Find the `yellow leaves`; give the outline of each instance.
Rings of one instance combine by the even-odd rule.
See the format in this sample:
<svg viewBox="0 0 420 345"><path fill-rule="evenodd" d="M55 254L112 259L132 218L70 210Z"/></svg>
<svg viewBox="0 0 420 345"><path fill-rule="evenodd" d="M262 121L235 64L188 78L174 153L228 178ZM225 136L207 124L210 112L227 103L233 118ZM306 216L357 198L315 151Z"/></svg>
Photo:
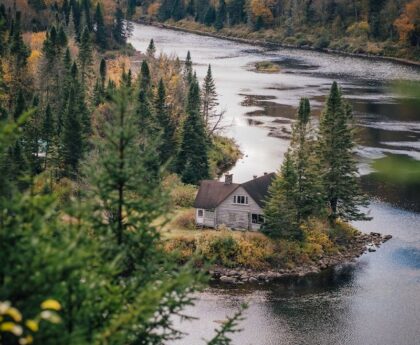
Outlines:
<svg viewBox="0 0 420 345"><path fill-rule="evenodd" d="M123 71L127 71L129 70L131 66L131 62L128 56L118 56L114 59L110 60L107 61L107 73L108 77L116 83L119 84L121 77Z"/></svg>
<svg viewBox="0 0 420 345"><path fill-rule="evenodd" d="M23 330L21 326L13 322L5 322L0 325L0 333L5 332L11 333L15 335L16 336L21 336L23 332Z"/></svg>
<svg viewBox="0 0 420 345"><path fill-rule="evenodd" d="M368 22L366 21L360 21L362 22L357 22L352 24L352 25L347 28L347 32L355 36L363 36L368 35L368 34L370 31L370 27Z"/></svg>
<svg viewBox="0 0 420 345"><path fill-rule="evenodd" d="M27 320L25 323L26 327L33 332L37 332L39 329L39 323L37 321L33 320Z"/></svg>
<svg viewBox="0 0 420 345"><path fill-rule="evenodd" d="M23 35L23 39L25 43L29 46L31 50L41 50L43 46L43 43L46 37L46 31L41 31L43 32L35 32L37 33L29 32L25 32Z"/></svg>
<svg viewBox="0 0 420 345"><path fill-rule="evenodd" d="M52 299L48 299L41 304L41 308L44 309L48 309L57 311L61 310L61 304L57 301Z"/></svg>

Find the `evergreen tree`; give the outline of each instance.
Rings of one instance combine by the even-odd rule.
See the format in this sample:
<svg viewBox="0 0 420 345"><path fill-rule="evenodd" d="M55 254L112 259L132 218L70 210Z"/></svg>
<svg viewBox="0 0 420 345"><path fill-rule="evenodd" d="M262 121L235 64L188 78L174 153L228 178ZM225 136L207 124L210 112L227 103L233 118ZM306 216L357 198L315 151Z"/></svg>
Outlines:
<svg viewBox="0 0 420 345"><path fill-rule="evenodd" d="M25 99L23 93L21 89L20 88L16 98L15 106L14 110L13 117L15 121L22 115L26 108L26 104Z"/></svg>
<svg viewBox="0 0 420 345"><path fill-rule="evenodd" d="M210 5L208 0L197 0L195 1L196 21L203 23L206 16L206 14Z"/></svg>
<svg viewBox="0 0 420 345"><path fill-rule="evenodd" d="M128 18L130 18L135 14L136 10L137 0L128 0L127 3L127 12Z"/></svg>
<svg viewBox="0 0 420 345"><path fill-rule="evenodd" d="M106 49L107 47L107 37L105 25L102 10L100 3L97 3L96 9L95 12L95 41L98 46L102 49Z"/></svg>
<svg viewBox="0 0 420 345"><path fill-rule="evenodd" d="M151 89L151 77L149 67L146 61L144 59L141 65L140 76L140 89L144 90L147 93L149 93Z"/></svg>
<svg viewBox="0 0 420 345"><path fill-rule="evenodd" d="M310 216L319 215L323 210L323 205L321 183L319 176L318 166L317 162L318 158L315 154L315 144L310 119L310 104L308 98L303 98L300 102L297 119L292 129L292 139L290 145L292 164L294 164L297 178L296 181L296 197L295 201L297 212L297 223L300 224Z"/></svg>
<svg viewBox="0 0 420 345"><path fill-rule="evenodd" d="M178 21L184 18L185 16L185 11L184 0L174 0L172 9L171 16L174 20Z"/></svg>
<svg viewBox="0 0 420 345"><path fill-rule="evenodd" d="M211 66L209 65L206 76L203 83L202 92L202 113L205 125L207 130L211 131L210 124L211 119L216 116L215 112L218 105L218 98L215 83L212 74Z"/></svg>
<svg viewBox="0 0 420 345"><path fill-rule="evenodd" d="M154 41L152 38L147 49L146 53L149 58L153 58L155 57L156 49L154 42Z"/></svg>
<svg viewBox="0 0 420 345"><path fill-rule="evenodd" d="M188 84L189 85L191 84L193 77L193 72L192 61L190 51L188 51L184 66L184 78Z"/></svg>
<svg viewBox="0 0 420 345"><path fill-rule="evenodd" d="M89 78L92 74L92 65L93 61L91 41L90 35L89 31L87 27L85 27L82 33L79 46L79 50L78 61L80 70L81 82L84 87L86 87L86 83Z"/></svg>
<svg viewBox="0 0 420 345"><path fill-rule="evenodd" d="M194 184L198 184L201 180L209 178L208 147L208 142L202 118L200 114L200 93L197 81L194 78L190 85L187 103L186 112L187 117L184 122L182 134L182 141L178 156L176 168L178 173L180 174L184 183Z"/></svg>
<svg viewBox="0 0 420 345"><path fill-rule="evenodd" d="M51 109L50 105L48 104L46 108L45 113L43 120L42 129L41 139L43 140L45 146L44 165L44 169L46 169L48 163L50 150L53 139L54 131L54 120Z"/></svg>
<svg viewBox="0 0 420 345"><path fill-rule="evenodd" d="M127 34L124 22L124 16L123 12L120 7L117 7L115 14L114 24L112 32L114 38L117 43L121 45L125 44L127 39Z"/></svg>
<svg viewBox="0 0 420 345"><path fill-rule="evenodd" d="M282 238L292 240L302 240L303 233L299 226L298 220L298 210L296 204L297 189L296 188L298 176L289 151L285 155L281 170L276 176L269 189L268 196L264 209L265 222L262 228L263 233L273 238Z"/></svg>
<svg viewBox="0 0 420 345"><path fill-rule="evenodd" d="M219 5L217 9L216 15L215 26L216 30L220 30L223 29L226 18L226 15L227 13L225 0L219 0Z"/></svg>
<svg viewBox="0 0 420 345"><path fill-rule="evenodd" d="M227 7L228 16L230 24L230 25L234 25L239 24L245 22L246 18L246 15L244 10L245 8L245 0L232 0L228 2Z"/></svg>
<svg viewBox="0 0 420 345"><path fill-rule="evenodd" d="M162 130L161 137L161 143L159 146L159 154L161 163L164 164L168 162L172 158L174 154L176 149L175 134L175 127L167 107L166 102L166 93L165 86L162 79L159 82L157 94L155 102L155 107L156 119L159 125Z"/></svg>
<svg viewBox="0 0 420 345"><path fill-rule="evenodd" d="M173 7L173 0L162 0L159 7L158 16L159 20L164 21L165 21L172 17L171 16Z"/></svg>
<svg viewBox="0 0 420 345"><path fill-rule="evenodd" d="M211 6L208 6L206 13L204 17L203 23L208 26L212 26L215 21L216 17L216 12L213 6L209 5Z"/></svg>
<svg viewBox="0 0 420 345"><path fill-rule="evenodd" d="M323 112L320 121L318 141L319 143L319 157L321 164L321 173L325 197L329 210L329 217L332 223L339 218L345 221L364 220L369 220L365 213L359 209L368 205L368 201L365 195L361 191L357 176L358 170L353 154L355 145L352 112L348 103L342 99L341 91L335 81L332 86Z"/></svg>

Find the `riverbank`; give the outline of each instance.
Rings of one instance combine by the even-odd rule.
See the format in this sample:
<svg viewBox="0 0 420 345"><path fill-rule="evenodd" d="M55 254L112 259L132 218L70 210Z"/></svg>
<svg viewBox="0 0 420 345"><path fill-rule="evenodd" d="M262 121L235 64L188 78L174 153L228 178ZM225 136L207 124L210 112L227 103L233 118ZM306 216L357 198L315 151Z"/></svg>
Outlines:
<svg viewBox="0 0 420 345"><path fill-rule="evenodd" d="M320 257L319 260L312 263L304 264L291 269L273 269L261 271L249 269L232 269L219 266L212 268L209 272L212 280L227 284L243 284L247 283L256 284L262 284L271 282L277 280L298 277L304 277L308 275L318 274L322 271L341 265L349 264L364 254L374 252L384 243L391 239L391 235L382 236L382 234L372 232L369 234L360 234L343 250L337 253Z"/></svg>
<svg viewBox="0 0 420 345"><path fill-rule="evenodd" d="M383 61L388 61L405 65L420 67L420 61L390 56L383 56L374 54L356 53L346 52L346 51L327 48L317 48L307 45L301 45L284 43L277 41L272 41L265 39L250 39L234 36L231 32L228 36L225 32L217 32L212 28L200 24L194 23L195 29L185 25L186 21L164 23L148 19L137 19L136 22L140 24L154 26L160 28L184 32L204 36L212 37L250 45L255 45L268 48L281 48L302 50L311 51L322 52L330 54L368 59L374 61L374 60Z"/></svg>
<svg viewBox="0 0 420 345"><path fill-rule="evenodd" d="M311 220L301 227L304 234L304 241L295 241L283 239L272 239L259 232L251 231L234 231L224 228L218 230L210 229L199 229L195 227L195 213L193 208L185 208L174 211L171 217L172 221L162 229L162 242L164 250L181 263L192 260L195 266L208 272L212 280L230 284L257 283L267 283L273 280L294 277L303 277L307 275L319 273L327 269L352 262L365 253L374 252L385 242L393 237L389 235L385 236L375 232L363 234L347 223L338 223L332 228L327 221L319 220Z"/></svg>

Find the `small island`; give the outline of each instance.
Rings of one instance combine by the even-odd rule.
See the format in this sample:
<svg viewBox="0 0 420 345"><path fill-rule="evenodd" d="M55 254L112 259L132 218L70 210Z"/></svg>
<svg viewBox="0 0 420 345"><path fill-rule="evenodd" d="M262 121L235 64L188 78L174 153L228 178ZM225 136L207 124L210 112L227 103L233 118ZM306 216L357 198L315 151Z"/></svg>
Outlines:
<svg viewBox="0 0 420 345"><path fill-rule="evenodd" d="M281 72L280 66L270 61L263 61L255 63L252 69L259 73L264 73L273 74Z"/></svg>
<svg viewBox="0 0 420 345"><path fill-rule="evenodd" d="M330 267L352 261L367 251L372 252L391 237L374 232L363 234L351 225L350 221L370 221L370 216L364 212L369 203L360 186L357 167L353 155L354 147L352 109L342 96L342 91L334 81L322 113L318 130L312 125L310 104L308 99L302 97L292 129L291 143L278 173L265 174L241 184L234 183L232 174L227 174L224 181L202 180L197 192L196 187L189 187L189 201L181 205L177 200L182 189L185 193L187 186L180 183L171 187L174 205L184 207L174 212L168 225L163 228L163 248L169 253L173 254L181 264L192 260L196 267L207 269L212 278L227 283L266 282L279 278L317 273Z"/></svg>

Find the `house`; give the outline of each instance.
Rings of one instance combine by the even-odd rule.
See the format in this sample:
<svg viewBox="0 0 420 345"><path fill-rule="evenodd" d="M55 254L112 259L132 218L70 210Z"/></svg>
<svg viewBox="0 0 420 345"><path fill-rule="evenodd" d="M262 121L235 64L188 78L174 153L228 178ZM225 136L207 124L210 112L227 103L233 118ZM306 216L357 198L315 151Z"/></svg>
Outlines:
<svg viewBox="0 0 420 345"><path fill-rule="evenodd" d="M233 175L225 175L225 181L205 180L201 182L199 190L194 203L196 211L195 219L198 226L215 228L224 225L231 229L250 230L259 230L264 220L263 215L264 198L267 196L269 187L276 174L272 173L257 177L255 175L254 179L242 184L233 183Z"/></svg>

